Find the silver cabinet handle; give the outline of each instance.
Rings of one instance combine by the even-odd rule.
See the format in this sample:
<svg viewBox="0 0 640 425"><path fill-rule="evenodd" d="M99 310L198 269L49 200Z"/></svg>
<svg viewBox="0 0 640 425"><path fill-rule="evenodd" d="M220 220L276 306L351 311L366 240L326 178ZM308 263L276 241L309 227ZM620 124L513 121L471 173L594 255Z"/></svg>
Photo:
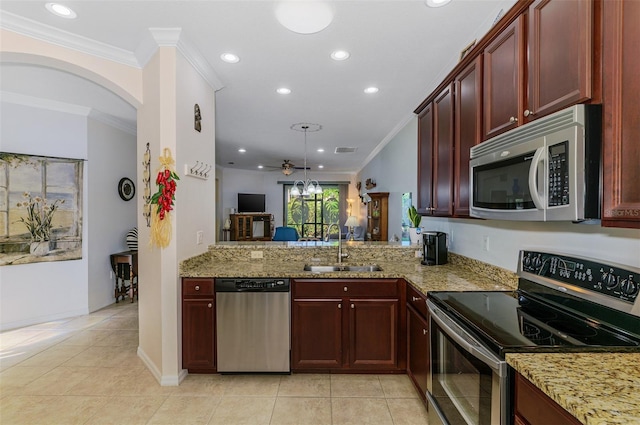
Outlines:
<svg viewBox="0 0 640 425"><path fill-rule="evenodd" d="M427 330L425 329L423 329L423 335L426 335L427 334Z"/></svg>
<svg viewBox="0 0 640 425"><path fill-rule="evenodd" d="M421 299L418 297L413 297L412 295L412 301L418 301Z"/></svg>
<svg viewBox="0 0 640 425"><path fill-rule="evenodd" d="M208 303L208 308L212 308L212 303Z"/></svg>
<svg viewBox="0 0 640 425"><path fill-rule="evenodd" d="M351 307L353 310L355 307L355 306L352 302Z"/></svg>
<svg viewBox="0 0 640 425"><path fill-rule="evenodd" d="M338 306L339 309L343 308L342 307L341 303L339 303Z"/></svg>
<svg viewBox="0 0 640 425"><path fill-rule="evenodd" d="M532 111L527 109L527 110L524 111L524 116L527 117L531 115L531 116L536 114Z"/></svg>
<svg viewBox="0 0 640 425"><path fill-rule="evenodd" d="M343 289L344 292L347 292L348 291L348 287L346 285Z"/></svg>
<svg viewBox="0 0 640 425"><path fill-rule="evenodd" d="M512 116L513 117L510 117L509 121L512 123L514 123L518 121L518 119L517 118Z"/></svg>
<svg viewBox="0 0 640 425"><path fill-rule="evenodd" d="M197 284L195 287L196 292L197 291L201 290L200 289L200 288Z"/></svg>

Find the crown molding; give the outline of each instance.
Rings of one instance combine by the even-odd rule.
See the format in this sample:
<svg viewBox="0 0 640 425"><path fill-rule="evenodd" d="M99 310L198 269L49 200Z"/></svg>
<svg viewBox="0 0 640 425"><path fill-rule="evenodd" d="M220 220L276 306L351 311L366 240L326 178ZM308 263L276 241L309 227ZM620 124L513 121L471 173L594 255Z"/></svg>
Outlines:
<svg viewBox="0 0 640 425"><path fill-rule="evenodd" d="M0 15L0 27L16 33L24 35L53 44L88 54L136 68L140 68L137 58L132 52L62 30L4 11Z"/></svg>
<svg viewBox="0 0 640 425"><path fill-rule="evenodd" d="M0 91L0 100L1 102L42 109L84 116L88 116L91 110L91 108L37 97L12 92Z"/></svg>
<svg viewBox="0 0 640 425"><path fill-rule="evenodd" d="M143 66L148 62L159 47L175 47L215 91L222 89L224 85L212 67L195 47L184 35L181 28L149 28L149 37L142 41L136 52L139 63Z"/></svg>
<svg viewBox="0 0 640 425"><path fill-rule="evenodd" d="M379 154L388 143L392 141L397 134L412 120L417 116L413 113L408 113L385 137L373 150L365 159L362 166L358 169L357 173L360 173L369 163L372 160Z"/></svg>
<svg viewBox="0 0 640 425"><path fill-rule="evenodd" d="M91 118L135 136L137 133L137 125L116 117L93 108L66 103L13 92L0 91L0 102L7 103L58 112L71 114Z"/></svg>
<svg viewBox="0 0 640 425"><path fill-rule="evenodd" d="M135 136L137 135L137 127L136 123L132 123L103 112L96 109L91 109L88 117L93 119L132 135Z"/></svg>

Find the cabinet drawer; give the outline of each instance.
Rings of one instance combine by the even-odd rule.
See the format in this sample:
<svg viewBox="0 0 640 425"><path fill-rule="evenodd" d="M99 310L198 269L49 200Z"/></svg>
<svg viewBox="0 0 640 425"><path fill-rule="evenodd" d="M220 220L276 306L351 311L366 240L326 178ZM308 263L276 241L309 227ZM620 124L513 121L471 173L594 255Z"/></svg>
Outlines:
<svg viewBox="0 0 640 425"><path fill-rule="evenodd" d="M398 280L394 279L360 279L354 280L348 279L338 280L316 279L310 280L293 280L293 298L305 297L309 298L322 297L352 297L356 296L361 297L398 297Z"/></svg>
<svg viewBox="0 0 640 425"><path fill-rule="evenodd" d="M413 307L426 319L427 315L426 297L421 293L409 284L407 284L407 303Z"/></svg>
<svg viewBox="0 0 640 425"><path fill-rule="evenodd" d="M182 286L182 292L183 296L213 296L214 292L214 280L209 278L189 278L183 279Z"/></svg>

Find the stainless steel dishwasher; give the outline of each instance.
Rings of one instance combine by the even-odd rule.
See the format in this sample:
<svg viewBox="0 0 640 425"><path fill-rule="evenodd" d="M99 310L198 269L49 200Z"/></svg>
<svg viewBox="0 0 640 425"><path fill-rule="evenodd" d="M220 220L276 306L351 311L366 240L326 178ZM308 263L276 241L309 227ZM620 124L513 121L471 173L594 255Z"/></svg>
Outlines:
<svg viewBox="0 0 640 425"><path fill-rule="evenodd" d="M225 279L215 279L216 304L217 372L290 372L290 283L288 279Z"/></svg>

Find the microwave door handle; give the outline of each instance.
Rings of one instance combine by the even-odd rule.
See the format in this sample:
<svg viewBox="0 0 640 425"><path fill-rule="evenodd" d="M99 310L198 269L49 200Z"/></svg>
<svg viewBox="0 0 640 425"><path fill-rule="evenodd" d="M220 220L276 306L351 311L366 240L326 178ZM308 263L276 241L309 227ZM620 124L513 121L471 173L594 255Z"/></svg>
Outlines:
<svg viewBox="0 0 640 425"><path fill-rule="evenodd" d="M538 193L538 186L537 182L538 178L538 165L543 164L546 159L545 155L546 151L545 146L537 149L532 160L529 173L529 189L532 200L537 209L542 210L544 209L545 200L540 197ZM544 173L544 167L543 170Z"/></svg>

